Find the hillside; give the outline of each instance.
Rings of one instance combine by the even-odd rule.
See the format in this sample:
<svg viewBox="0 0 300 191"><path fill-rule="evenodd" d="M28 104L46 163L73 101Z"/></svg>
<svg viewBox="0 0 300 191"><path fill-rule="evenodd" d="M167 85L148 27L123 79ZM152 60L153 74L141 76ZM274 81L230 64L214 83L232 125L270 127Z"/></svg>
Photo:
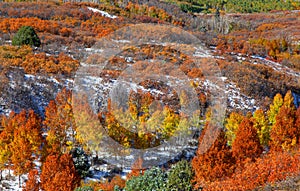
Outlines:
<svg viewBox="0 0 300 191"><path fill-rule="evenodd" d="M299 152L300 146L300 5L299 1L204 1L145 1L100 1L0 2L0 190L102 190L290 190L299 190L300 162Z"/></svg>

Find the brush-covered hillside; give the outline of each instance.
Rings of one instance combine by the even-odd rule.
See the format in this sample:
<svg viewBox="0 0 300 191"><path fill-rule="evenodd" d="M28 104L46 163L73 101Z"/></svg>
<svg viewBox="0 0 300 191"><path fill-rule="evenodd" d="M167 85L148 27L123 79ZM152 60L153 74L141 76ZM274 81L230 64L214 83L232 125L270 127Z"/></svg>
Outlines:
<svg viewBox="0 0 300 191"><path fill-rule="evenodd" d="M59 190L64 191L126 191L159 190L163 191L222 190L300 190L300 2L291 0L281 1L248 0L244 1L228 0L145 0L129 1L125 0L63 1L4 1L0 1L0 190L47 191Z"/></svg>

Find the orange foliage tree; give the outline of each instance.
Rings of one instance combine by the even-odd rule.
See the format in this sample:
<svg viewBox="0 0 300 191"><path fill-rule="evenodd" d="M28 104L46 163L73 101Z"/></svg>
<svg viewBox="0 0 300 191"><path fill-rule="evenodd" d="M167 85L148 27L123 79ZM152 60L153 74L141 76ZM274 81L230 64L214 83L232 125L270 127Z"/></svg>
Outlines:
<svg viewBox="0 0 300 191"><path fill-rule="evenodd" d="M11 158L12 152L10 148L10 144L13 142L13 138L15 129L17 129L18 125L17 121L13 119L17 118L16 117L16 115L13 111L8 118L4 116L2 118L1 125L3 129L2 130L0 133L0 163L1 177L2 175L2 170L6 169L11 167Z"/></svg>
<svg viewBox="0 0 300 191"><path fill-rule="evenodd" d="M29 172L34 166L34 160L37 159L40 153L40 148L43 141L42 137L41 124L41 119L35 114L34 114L33 110L29 110L28 114L24 111L17 115L18 120L22 121L14 132L14 136L13 141L10 146L11 152L12 152L11 159L13 165L12 169L14 170L14 174L19 175ZM20 184L20 178L19 181Z"/></svg>
<svg viewBox="0 0 300 191"><path fill-rule="evenodd" d="M47 157L45 162L43 163L42 170L40 177L41 183L41 188L45 191L51 191L55 190L62 191L72 191L78 186L79 186L80 181L80 177L79 176L76 172L76 170L74 166L72 157L68 154L65 154L61 155L50 155Z"/></svg>
<svg viewBox="0 0 300 191"><path fill-rule="evenodd" d="M299 138L299 127L297 124L296 113L296 109L294 105L294 101L291 90L290 92L289 90L284 97L282 106L279 109L275 119L275 123L272 128L271 133L271 146L272 150L278 151L279 150L291 150L295 148Z"/></svg>
<svg viewBox="0 0 300 191"><path fill-rule="evenodd" d="M43 142L42 137L41 124L41 120L32 110L28 112L23 110L19 114L11 113L9 117L3 117L2 120L1 125L3 129L0 134L0 169L9 168L14 169L14 174L19 175L26 173L31 170L34 166L33 161L39 157L40 152L40 148ZM11 166L9 165L14 164ZM20 178L19 183L20 185Z"/></svg>
<svg viewBox="0 0 300 191"><path fill-rule="evenodd" d="M23 186L23 191L39 191L40 189L40 184L38 180L38 175L39 177L38 170L36 169L34 169L30 171L29 170L28 179L25 186Z"/></svg>
<svg viewBox="0 0 300 191"><path fill-rule="evenodd" d="M195 172L194 182L196 183L195 186L197 189L201 187L205 187L208 182L215 181L223 178L232 174L234 169L234 160L226 139L225 134L222 130L217 138L211 147L204 153L200 153L198 148L197 154L192 161L192 166ZM204 138L205 132L208 127L207 124L199 139L200 144L202 139Z"/></svg>
<svg viewBox="0 0 300 191"><path fill-rule="evenodd" d="M275 151L284 150L289 150L293 149L296 145L298 136L298 129L300 128L295 125L295 109L293 108L289 108L284 105L280 108L279 112L276 117L276 122L271 130L271 135L270 133L271 141L271 149Z"/></svg>
<svg viewBox="0 0 300 191"><path fill-rule="evenodd" d="M250 119L246 118L240 124L236 135L236 139L234 141L232 145L232 151L233 155L236 159L237 162L242 162L248 158L252 160L252 161L256 159L256 158L260 156L263 150L260 144L259 138L257 134L257 131L253 125L253 123Z"/></svg>
<svg viewBox="0 0 300 191"><path fill-rule="evenodd" d="M299 146L300 144L300 108L299 106L296 112L296 117L295 126L297 129L298 135L297 133L298 141Z"/></svg>
<svg viewBox="0 0 300 191"><path fill-rule="evenodd" d="M46 139L47 141L47 153L57 154L60 153L64 153L68 150L74 145L75 141L75 129L76 129L74 120L73 115L71 99L71 92L65 89L64 89L59 93L57 95L55 101L50 101L49 105L46 108L45 115L45 119L43 123L45 126L48 134Z"/></svg>
<svg viewBox="0 0 300 191"><path fill-rule="evenodd" d="M28 46L14 47L16 46L0 46L0 65L7 67L14 66L18 67L22 67L26 73L34 74L39 73L49 73L69 75L74 72L75 72L79 65L79 61L75 60L69 56L61 52L58 56L49 56L44 53L40 53L34 54L32 48Z"/></svg>

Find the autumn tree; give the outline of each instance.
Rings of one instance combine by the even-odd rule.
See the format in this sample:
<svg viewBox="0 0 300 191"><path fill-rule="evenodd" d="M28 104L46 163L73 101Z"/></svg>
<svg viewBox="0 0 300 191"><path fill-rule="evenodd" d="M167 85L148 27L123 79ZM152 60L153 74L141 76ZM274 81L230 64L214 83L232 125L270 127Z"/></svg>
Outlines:
<svg viewBox="0 0 300 191"><path fill-rule="evenodd" d="M236 138L233 142L232 147L232 152L234 157L236 158L237 162L242 162L248 158L252 160L253 161L258 157L260 156L263 150L260 144L259 137L258 137L256 128L253 126L253 122L250 119L246 118L240 123L236 136Z"/></svg>
<svg viewBox="0 0 300 191"><path fill-rule="evenodd" d="M284 97L283 101L283 105L288 108L293 108L293 110L295 106L294 104L294 100L291 90L289 90Z"/></svg>
<svg viewBox="0 0 300 191"><path fill-rule="evenodd" d="M34 166L34 160L38 158L40 153L40 148L43 141L42 137L41 124L41 119L35 114L33 110L28 111L30 112L23 111L16 116L16 120L22 121L22 123L19 123L19 127L14 131L14 137L12 142L10 148L12 152L11 159L13 165L12 169L14 170L14 174L19 175L29 172Z"/></svg>
<svg viewBox="0 0 300 191"><path fill-rule="evenodd" d="M93 111L91 107L88 102L87 98L82 96L76 95L78 96L73 96L73 107L74 116L76 124L76 141L83 147L86 152L96 151L96 153L99 149L100 143L102 139L103 129L99 121L98 117Z"/></svg>
<svg viewBox="0 0 300 191"><path fill-rule="evenodd" d="M252 116L253 122L253 126L256 128L259 139L262 146L268 146L268 145L270 138L270 127L268 123L268 121L265 115L263 110L261 109L257 109L253 114L253 118Z"/></svg>
<svg viewBox="0 0 300 191"><path fill-rule="evenodd" d="M283 150L289 150L293 149L296 145L297 141L298 129L295 124L295 109L293 108L289 108L284 105L280 108L279 112L276 117L276 122L273 127L271 131L271 146L272 150L278 151Z"/></svg>
<svg viewBox="0 0 300 191"><path fill-rule="evenodd" d="M32 169L31 171L30 169L28 176L28 180L26 182L25 186L23 186L23 191L38 191L40 190L39 175L38 170L36 169Z"/></svg>
<svg viewBox="0 0 300 191"><path fill-rule="evenodd" d="M298 136L299 132L298 131L299 127L296 126L296 120L297 122L296 115L296 109L294 105L294 100L291 91L288 91L285 96L283 100L283 105L281 106L275 119L275 123L272 128L271 133L271 137L272 141L271 142L273 151L274 150L289 150L293 149L298 141Z"/></svg>
<svg viewBox="0 0 300 191"><path fill-rule="evenodd" d="M59 93L58 93L55 100L50 101L49 105L46 107L45 114L45 119L43 123L46 129L48 134L46 139L47 141L47 153L57 154L58 153L65 153L70 150L73 145L74 147L75 141L75 129L76 129L73 115L71 99L71 91L64 89Z"/></svg>
<svg viewBox="0 0 300 191"><path fill-rule="evenodd" d="M194 178L195 186L198 189L205 186L206 182L214 181L222 178L223 177L229 176L233 173L234 167L234 160L226 139L225 134L222 130L218 136L209 149L205 153L201 153L199 149L201 145L199 147L196 155L192 161L192 166L194 170L195 174ZM207 124L199 139L200 144L204 136L208 128Z"/></svg>
<svg viewBox="0 0 300 191"><path fill-rule="evenodd" d="M1 125L3 129L2 130L0 133L0 162L1 180L2 178L2 170L9 168L10 168L11 162L11 157L12 153L10 147L11 142L12 144L13 139L14 131L17 127L17 125L15 121L11 119L15 116L15 113L12 112L9 117L3 116L2 118Z"/></svg>
<svg viewBox="0 0 300 191"><path fill-rule="evenodd" d="M244 118L244 116L238 113L234 112L232 112L228 118L227 117L225 126L226 130L226 135L228 142L229 145L231 145L234 140L236 136L236 133L238 129L239 125L242 121Z"/></svg>
<svg viewBox="0 0 300 191"><path fill-rule="evenodd" d="M297 133L298 141L299 146L300 144L300 108L299 106L296 112L296 117L295 126L297 129L298 135Z"/></svg>
<svg viewBox="0 0 300 191"><path fill-rule="evenodd" d="M55 154L57 155L51 155L47 156L46 160L43 164L42 167L42 171L40 176L41 184L41 188L45 191L51 191L55 190L60 191L72 191L78 186L80 182L80 178L75 169L72 158L69 154L65 154L61 155Z"/></svg>
<svg viewBox="0 0 300 191"><path fill-rule="evenodd" d="M281 94L276 94L273 100L273 102L270 106L270 108L268 112L268 120L271 126L273 126L275 124L276 120L276 116L278 113L280 108L283 104L283 99Z"/></svg>
<svg viewBox="0 0 300 191"><path fill-rule="evenodd" d="M16 175L20 175L26 173L33 168L34 164L33 161L38 158L40 153L40 149L42 142L41 120L31 109L28 113L24 110L19 113L20 114L11 113L9 117L3 117L2 119L1 126L3 127L3 131L0 134L0 166L1 170L4 168L9 168L13 169ZM11 166L9 165L14 164Z"/></svg>
<svg viewBox="0 0 300 191"><path fill-rule="evenodd" d="M300 161L299 154L292 154L288 152L279 152L273 153L271 152L263 157L258 158L255 162L249 160L243 169L234 173L232 177L223 180L212 182L208 186L207 190L266 190L295 190L296 187L289 187L290 189L286 188L282 189L275 186L280 185L284 185L285 180L290 177L297 177L300 172ZM264 187L267 185L276 185L272 188L268 187ZM288 179L288 184L292 183Z"/></svg>

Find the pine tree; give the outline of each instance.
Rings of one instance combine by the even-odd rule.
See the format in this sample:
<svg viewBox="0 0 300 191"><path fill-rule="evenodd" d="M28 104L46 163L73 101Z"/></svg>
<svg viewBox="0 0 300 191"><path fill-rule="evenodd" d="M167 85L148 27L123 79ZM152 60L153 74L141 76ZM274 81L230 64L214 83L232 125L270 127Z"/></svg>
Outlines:
<svg viewBox="0 0 300 191"><path fill-rule="evenodd" d="M189 191L193 190L193 186L191 182L194 175L193 170L190 163L184 160L177 163L173 166L169 172L168 177L167 186L166 184L167 190L178 191Z"/></svg>
<svg viewBox="0 0 300 191"><path fill-rule="evenodd" d="M166 190L166 184L165 184L167 180L167 174L161 169L157 167L153 167L152 169L146 170L144 174L136 177L134 177L127 181L124 190L137 191L143 190L145 191L162 190Z"/></svg>
<svg viewBox="0 0 300 191"><path fill-rule="evenodd" d="M77 172L80 176L81 178L85 178L88 175L90 166L91 166L89 161L88 156L83 150L82 148L77 147L71 150L71 154L73 159L74 165Z"/></svg>
<svg viewBox="0 0 300 191"><path fill-rule="evenodd" d="M41 42L39 38L34 29L30 26L22 26L18 31L14 37L13 38L12 43L14 46L29 45L39 47L41 44Z"/></svg>

